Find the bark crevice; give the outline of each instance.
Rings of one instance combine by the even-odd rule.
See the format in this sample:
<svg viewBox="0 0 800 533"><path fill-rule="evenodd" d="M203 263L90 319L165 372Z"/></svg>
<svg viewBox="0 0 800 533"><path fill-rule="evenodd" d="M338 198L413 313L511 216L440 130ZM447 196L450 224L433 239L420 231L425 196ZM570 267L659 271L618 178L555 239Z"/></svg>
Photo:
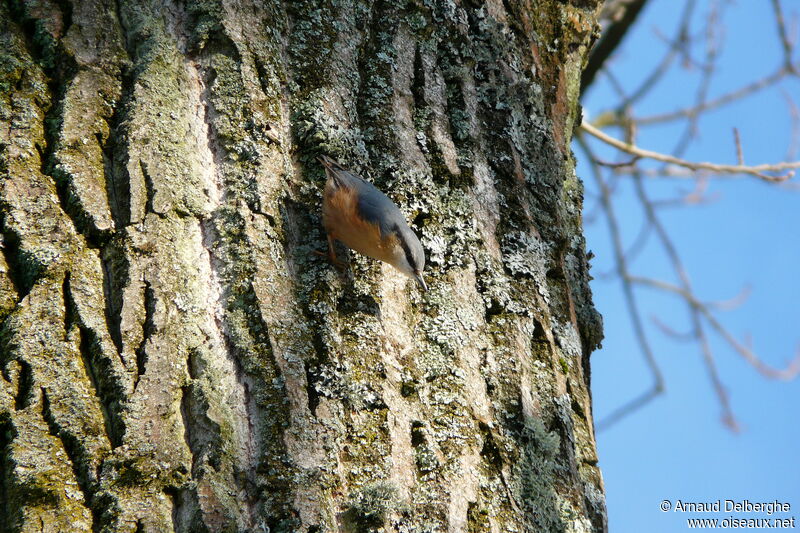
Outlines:
<svg viewBox="0 0 800 533"><path fill-rule="evenodd" d="M98 510L91 506L95 490L94 484L96 480L94 474L88 467L88 452L82 445L80 438L73 434L67 429L62 427L57 421L51 410L49 398L46 389L41 387L41 414L49 429L50 434L59 440L65 451L83 497L83 504L90 509L93 519L91 528L93 532L98 531L97 516Z"/></svg>

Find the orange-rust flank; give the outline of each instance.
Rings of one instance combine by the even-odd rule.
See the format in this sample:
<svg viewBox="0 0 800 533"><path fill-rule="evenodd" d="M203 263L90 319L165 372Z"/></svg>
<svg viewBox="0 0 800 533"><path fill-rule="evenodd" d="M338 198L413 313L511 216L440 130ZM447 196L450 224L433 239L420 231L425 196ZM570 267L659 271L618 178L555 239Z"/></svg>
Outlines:
<svg viewBox="0 0 800 533"><path fill-rule="evenodd" d="M393 257L392 250L398 244L396 235L381 236L379 226L371 223L358 216L356 191L343 187L326 187L325 192L326 200L323 204L323 223L328 233L332 238L340 241L350 248L362 254L382 261L391 263Z"/></svg>

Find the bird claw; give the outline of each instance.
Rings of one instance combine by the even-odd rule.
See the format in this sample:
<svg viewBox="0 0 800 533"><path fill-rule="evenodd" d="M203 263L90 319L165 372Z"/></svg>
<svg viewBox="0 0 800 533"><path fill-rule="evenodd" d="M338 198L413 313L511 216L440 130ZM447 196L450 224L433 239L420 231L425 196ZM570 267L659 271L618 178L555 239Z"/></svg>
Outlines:
<svg viewBox="0 0 800 533"><path fill-rule="evenodd" d="M313 250L312 253L327 258L337 269L342 270L346 269L346 265L332 254L328 252L324 251L317 250Z"/></svg>

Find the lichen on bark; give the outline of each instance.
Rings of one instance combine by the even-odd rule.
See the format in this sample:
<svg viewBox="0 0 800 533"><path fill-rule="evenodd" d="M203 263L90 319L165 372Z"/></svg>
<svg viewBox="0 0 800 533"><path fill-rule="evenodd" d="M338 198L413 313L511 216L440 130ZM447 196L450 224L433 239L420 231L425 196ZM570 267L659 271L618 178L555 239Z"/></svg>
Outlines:
<svg viewBox="0 0 800 533"><path fill-rule="evenodd" d="M568 145L578 114L576 89L598 6L596 1L327 0L322 2L234 0L111 2L107 0L19 0L0 5L0 223L3 239L0 275L0 531L585 531L606 529L603 489L596 456L589 384L589 355L602 337L600 318L592 306L581 226L582 189ZM418 232L427 255L430 292L422 293L389 266L346 252L347 270L339 271L312 252L326 245L318 211L324 175L315 155L335 156L389 193Z"/></svg>

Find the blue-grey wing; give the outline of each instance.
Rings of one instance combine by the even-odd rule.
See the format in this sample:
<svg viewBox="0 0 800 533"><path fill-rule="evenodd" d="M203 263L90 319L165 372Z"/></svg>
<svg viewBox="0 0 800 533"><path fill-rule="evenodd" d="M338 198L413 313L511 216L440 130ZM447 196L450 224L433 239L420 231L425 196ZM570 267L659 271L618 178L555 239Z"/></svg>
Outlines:
<svg viewBox="0 0 800 533"><path fill-rule="evenodd" d="M335 161L323 155L320 160L328 170L336 188L346 188L357 192L358 202L357 206L360 217L374 225L379 225L382 237L398 232L400 228L407 226L404 218L400 210L388 197L369 182L345 169Z"/></svg>
<svg viewBox="0 0 800 533"><path fill-rule="evenodd" d="M381 235L386 236L391 234L397 232L398 228L406 224L401 211L387 196L371 184L358 178L358 208L360 216L372 224L380 226Z"/></svg>

